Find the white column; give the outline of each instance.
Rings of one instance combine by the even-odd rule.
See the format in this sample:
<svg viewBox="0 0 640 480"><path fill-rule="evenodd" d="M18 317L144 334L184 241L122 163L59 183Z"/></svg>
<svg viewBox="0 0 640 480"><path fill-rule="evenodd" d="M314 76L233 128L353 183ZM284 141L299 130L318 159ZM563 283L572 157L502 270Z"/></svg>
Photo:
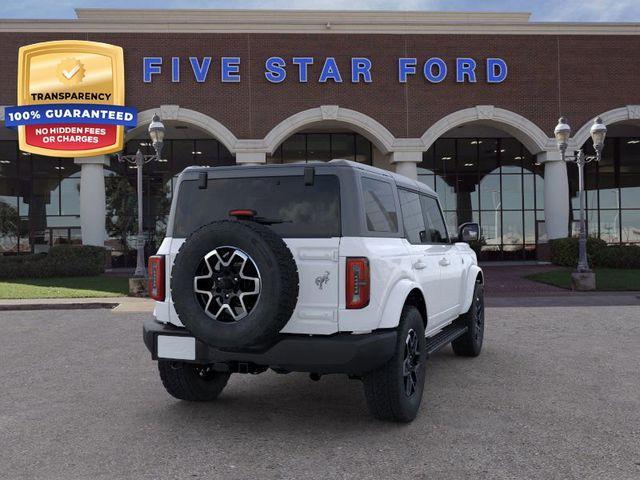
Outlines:
<svg viewBox="0 0 640 480"><path fill-rule="evenodd" d="M422 151L397 151L391 153L391 163L395 168L395 172L417 181L417 164L422 161Z"/></svg>
<svg viewBox="0 0 640 480"><path fill-rule="evenodd" d="M105 155L101 156L82 158L76 158L75 163L81 166L80 197L80 212L82 243L85 245L104 246L105 238L106 204L104 175L103 166L109 166L109 158Z"/></svg>
<svg viewBox="0 0 640 480"><path fill-rule="evenodd" d="M564 238L568 236L569 208L569 189L566 162L562 161L560 152L551 151L538 154L537 158L538 162L544 164L544 192L545 214L545 222L547 233L549 239Z"/></svg>
<svg viewBox="0 0 640 480"><path fill-rule="evenodd" d="M236 152L236 164L243 165L259 165L266 164L266 152Z"/></svg>

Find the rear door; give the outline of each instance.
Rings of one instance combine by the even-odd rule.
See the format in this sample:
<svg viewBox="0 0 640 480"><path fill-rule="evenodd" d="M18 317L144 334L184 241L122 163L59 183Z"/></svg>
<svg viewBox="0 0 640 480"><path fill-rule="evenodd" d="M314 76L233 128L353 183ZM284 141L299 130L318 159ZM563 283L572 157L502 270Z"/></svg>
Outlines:
<svg viewBox="0 0 640 480"><path fill-rule="evenodd" d="M429 328L440 321L445 306L442 298L440 281L441 273L441 268L438 263L441 252L436 252L440 246L427 244L427 230L419 193L399 188L398 190L400 201L406 241L408 249L411 253L412 270L422 287L427 305L428 321Z"/></svg>
<svg viewBox="0 0 640 480"><path fill-rule="evenodd" d="M458 315L460 306L460 296L462 277L464 271L460 256L456 254L455 247L450 241L440 206L436 198L424 194L420 195L425 223L427 230L428 240L432 247L432 253L440 268L440 299L442 303L440 322L445 323Z"/></svg>

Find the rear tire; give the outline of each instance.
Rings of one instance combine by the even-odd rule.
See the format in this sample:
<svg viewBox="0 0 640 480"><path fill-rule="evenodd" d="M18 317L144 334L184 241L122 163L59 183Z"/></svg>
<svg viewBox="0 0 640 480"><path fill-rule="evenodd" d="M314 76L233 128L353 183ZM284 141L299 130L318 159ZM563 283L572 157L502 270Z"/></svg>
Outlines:
<svg viewBox="0 0 640 480"><path fill-rule="evenodd" d="M167 392L174 397L181 400L190 401L212 401L218 397L226 385L231 373L217 372L204 365L199 365L182 362L159 360L158 365L161 380Z"/></svg>
<svg viewBox="0 0 640 480"><path fill-rule="evenodd" d="M459 356L471 357L475 357L479 355L482 349L484 333L484 286L480 283L476 283L474 290L472 303L468 311L456 320L462 326L467 326L468 329L466 333L452 342L452 347L455 354Z"/></svg>
<svg viewBox="0 0 640 480"><path fill-rule="evenodd" d="M370 413L378 419L397 422L411 422L416 416L420 406L424 388L426 360L426 341L424 333L424 323L421 313L413 306L404 306L397 331L398 335L394 356L384 365L380 368L363 376L364 391Z"/></svg>

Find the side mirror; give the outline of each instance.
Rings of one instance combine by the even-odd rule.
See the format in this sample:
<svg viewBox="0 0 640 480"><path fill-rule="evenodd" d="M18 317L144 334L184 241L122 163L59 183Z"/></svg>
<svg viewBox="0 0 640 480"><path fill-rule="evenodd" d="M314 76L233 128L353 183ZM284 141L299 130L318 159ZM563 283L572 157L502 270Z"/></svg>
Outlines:
<svg viewBox="0 0 640 480"><path fill-rule="evenodd" d="M458 241L467 243L477 241L480 239L480 227L478 223L469 222L463 224L459 226L458 235Z"/></svg>

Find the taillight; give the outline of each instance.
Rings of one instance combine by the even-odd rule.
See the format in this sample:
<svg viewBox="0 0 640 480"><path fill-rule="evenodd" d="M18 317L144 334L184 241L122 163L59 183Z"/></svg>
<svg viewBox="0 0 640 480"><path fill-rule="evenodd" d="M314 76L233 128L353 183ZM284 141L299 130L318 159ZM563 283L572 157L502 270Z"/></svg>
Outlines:
<svg viewBox="0 0 640 480"><path fill-rule="evenodd" d="M370 277L369 262L367 258L363 257L348 257L346 261L346 308L351 309L360 309L365 307L369 304L370 294Z"/></svg>
<svg viewBox="0 0 640 480"><path fill-rule="evenodd" d="M157 301L164 301L165 297L165 256L159 255L157 256L150 256L148 264L148 273L149 279L148 283L149 297Z"/></svg>

